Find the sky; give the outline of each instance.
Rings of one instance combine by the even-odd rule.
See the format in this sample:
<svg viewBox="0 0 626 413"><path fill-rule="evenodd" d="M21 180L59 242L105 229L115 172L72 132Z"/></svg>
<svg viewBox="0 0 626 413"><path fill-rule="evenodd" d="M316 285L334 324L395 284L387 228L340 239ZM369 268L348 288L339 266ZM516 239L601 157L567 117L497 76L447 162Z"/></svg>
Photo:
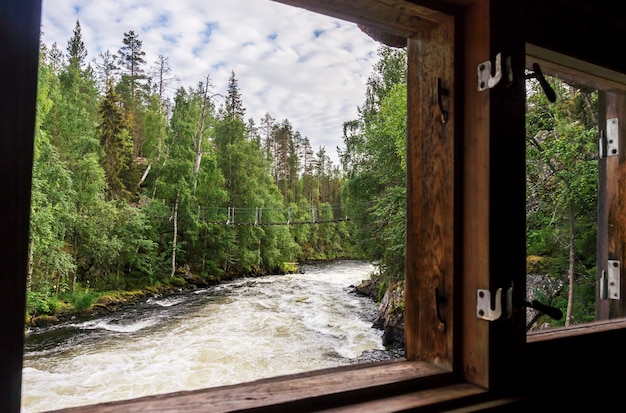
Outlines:
<svg viewBox="0 0 626 413"><path fill-rule="evenodd" d="M253 118L258 127L267 112L278 122L288 119L294 129L309 140L316 153L322 145L333 162L338 165L337 146L343 147L342 132L343 122L357 118L357 107L364 103L366 82L378 58L377 51L379 44L360 31L355 24L267 0L43 0L41 41L49 47L54 43L64 53L78 19L88 55L86 61L98 60L99 53L109 50L114 55L119 50L126 32L134 31L142 42L147 71L152 68L160 55L165 56L177 80L168 92L172 96L177 87L195 87L209 76L214 93L225 95L231 71L235 73L246 112L245 119ZM222 104L218 95L216 105Z"/></svg>

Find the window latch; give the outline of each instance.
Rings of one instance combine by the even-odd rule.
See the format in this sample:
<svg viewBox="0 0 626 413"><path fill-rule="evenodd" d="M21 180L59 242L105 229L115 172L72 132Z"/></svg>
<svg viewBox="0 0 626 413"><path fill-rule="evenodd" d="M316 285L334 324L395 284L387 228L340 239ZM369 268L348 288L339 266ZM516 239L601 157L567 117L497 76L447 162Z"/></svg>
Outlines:
<svg viewBox="0 0 626 413"><path fill-rule="evenodd" d="M507 289L505 300L503 305L502 288L498 288L495 293L495 298L492 306L492 295L490 291L486 289L477 289L477 300L476 313L478 318L490 321L494 321L503 317L503 306L505 309L504 318L508 318L513 314L512 295L512 286Z"/></svg>
<svg viewBox="0 0 626 413"><path fill-rule="evenodd" d="M497 320L503 318L507 319L511 317L513 313L513 287L509 287L503 299L502 288L498 288L495 293L495 298L492 305L492 295L490 291L485 289L477 289L477 304L476 309L478 318L490 321ZM562 312L558 308L543 304L536 300L530 301L524 301L521 306L531 308L541 312L556 320L560 320L563 316Z"/></svg>
<svg viewBox="0 0 626 413"><path fill-rule="evenodd" d="M492 76L492 64L490 60L481 63L477 66L478 82L478 91L483 91L492 88L497 85L501 81L502 76L501 53L497 53L495 61L495 72Z"/></svg>

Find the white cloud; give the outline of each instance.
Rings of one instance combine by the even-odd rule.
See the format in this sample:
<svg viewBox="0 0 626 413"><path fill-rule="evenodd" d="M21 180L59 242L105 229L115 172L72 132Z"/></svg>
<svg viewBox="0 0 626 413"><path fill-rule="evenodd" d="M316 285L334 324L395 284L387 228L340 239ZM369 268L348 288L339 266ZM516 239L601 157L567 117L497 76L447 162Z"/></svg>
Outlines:
<svg viewBox="0 0 626 413"><path fill-rule="evenodd" d="M342 146L342 122L356 118L356 108L364 101L365 83L377 58L378 45L353 24L266 0L180 0L176 1L114 0L43 0L42 41L49 46L54 42L64 51L71 36L76 20L80 21L84 41L91 60L107 49L115 54L121 46L124 33L133 30L142 42L148 68L161 55L166 56L175 75L181 80L179 86L193 87L209 75L217 93L225 93L231 70L235 70L246 111L246 118L252 117L258 125L265 113L269 113L278 121L288 118L294 128L310 140L315 151L322 145L336 163L336 146Z"/></svg>

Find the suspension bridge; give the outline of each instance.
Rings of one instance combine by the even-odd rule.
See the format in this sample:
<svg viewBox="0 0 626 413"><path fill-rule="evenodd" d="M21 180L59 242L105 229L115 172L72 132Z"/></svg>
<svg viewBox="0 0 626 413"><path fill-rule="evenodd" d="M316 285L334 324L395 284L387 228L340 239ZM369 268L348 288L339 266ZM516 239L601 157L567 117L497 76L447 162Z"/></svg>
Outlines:
<svg viewBox="0 0 626 413"><path fill-rule="evenodd" d="M345 222L349 221L349 217L345 213L341 205L323 204L319 206L310 205L305 208L299 207L280 207L276 208L258 207L199 207L198 213L200 220L208 224L215 225L227 225L240 226L244 225L253 226L290 225L306 225Z"/></svg>

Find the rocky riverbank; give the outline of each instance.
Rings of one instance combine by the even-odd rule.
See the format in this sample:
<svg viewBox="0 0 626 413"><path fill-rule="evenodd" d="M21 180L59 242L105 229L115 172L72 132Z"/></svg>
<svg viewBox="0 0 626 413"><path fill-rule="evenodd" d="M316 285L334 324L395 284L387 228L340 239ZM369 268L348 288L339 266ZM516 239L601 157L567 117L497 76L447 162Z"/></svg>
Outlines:
<svg viewBox="0 0 626 413"><path fill-rule="evenodd" d="M354 287L356 293L370 297L379 303L379 315L377 319L374 323L374 327L383 330L383 345L388 349L403 349L405 340L404 331L404 281L395 282L389 285L375 275L371 279L365 280L358 285Z"/></svg>
<svg viewBox="0 0 626 413"><path fill-rule="evenodd" d="M70 303L61 300L57 300L58 307L50 313L41 313L27 314L25 322L25 329L47 327L65 321L78 318L83 319L94 318L117 311L126 307L135 305L153 297L165 296L183 291L209 287L240 278L243 275L234 275L220 279L208 277L200 277L192 273L186 264L177 269L175 276L170 279L168 284L161 284L134 290L124 290L98 293L90 304L86 308L78 309ZM295 263L285 263L284 268L277 273L283 274L299 272L299 266ZM269 274L247 274L248 278L262 276Z"/></svg>

